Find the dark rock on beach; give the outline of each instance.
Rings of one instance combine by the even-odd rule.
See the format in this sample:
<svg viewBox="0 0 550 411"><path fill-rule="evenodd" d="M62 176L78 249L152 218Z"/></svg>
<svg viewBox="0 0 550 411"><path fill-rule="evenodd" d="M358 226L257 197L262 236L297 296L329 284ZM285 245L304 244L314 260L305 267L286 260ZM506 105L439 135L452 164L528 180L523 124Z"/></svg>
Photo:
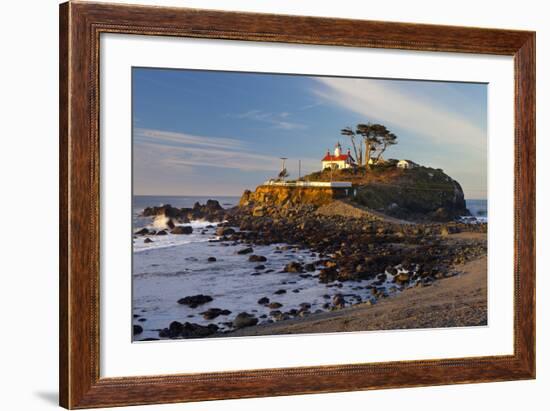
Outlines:
<svg viewBox="0 0 550 411"><path fill-rule="evenodd" d="M253 315L246 312L242 312L237 315L233 321L233 326L236 328L242 328L252 326L257 324L258 323L258 319Z"/></svg>
<svg viewBox="0 0 550 411"><path fill-rule="evenodd" d="M303 267L301 263L297 262L291 262L285 266L283 271L286 272L295 273L299 273L303 272Z"/></svg>
<svg viewBox="0 0 550 411"><path fill-rule="evenodd" d="M186 322L183 324L177 321L173 321L168 328L165 328L159 332L159 337L164 338L197 338L206 337L210 335L215 334L218 330L218 326L214 324L210 324L207 326L203 326L198 324Z"/></svg>
<svg viewBox="0 0 550 411"><path fill-rule="evenodd" d="M265 256L257 255L250 255L249 257L249 261L252 262L263 262L267 261L267 258Z"/></svg>
<svg viewBox="0 0 550 411"><path fill-rule="evenodd" d="M268 297L263 297L258 300L258 304L263 305L265 305L269 304L270 300Z"/></svg>
<svg viewBox="0 0 550 411"><path fill-rule="evenodd" d="M226 236L234 234L236 231L233 229L234 228L221 226L216 229L216 235L221 236Z"/></svg>
<svg viewBox="0 0 550 411"><path fill-rule="evenodd" d="M187 305L192 308L195 308L200 305L213 301L213 299L211 296L200 294L197 295L184 297L178 300L179 305L180 304Z"/></svg>
<svg viewBox="0 0 550 411"><path fill-rule="evenodd" d="M143 328L139 325L133 325L133 334L136 335L141 334L143 332Z"/></svg>
<svg viewBox="0 0 550 411"><path fill-rule="evenodd" d="M225 316L231 314L231 311L230 311L226 309L215 308L211 308L206 311L200 313L203 317L203 318L207 320L211 320L216 318L221 315Z"/></svg>
<svg viewBox="0 0 550 411"><path fill-rule="evenodd" d="M178 226L174 228L173 228L171 232L172 234L176 234L180 235L185 234L190 234L193 232L193 228L190 226Z"/></svg>

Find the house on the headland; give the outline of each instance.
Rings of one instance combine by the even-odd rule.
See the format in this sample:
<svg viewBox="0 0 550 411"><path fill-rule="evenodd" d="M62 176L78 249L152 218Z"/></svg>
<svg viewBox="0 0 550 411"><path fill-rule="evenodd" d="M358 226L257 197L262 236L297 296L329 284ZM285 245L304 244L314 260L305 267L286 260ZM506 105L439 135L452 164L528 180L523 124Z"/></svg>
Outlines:
<svg viewBox="0 0 550 411"><path fill-rule="evenodd" d="M401 160L397 162L396 166L399 168L405 169L409 169L413 168L418 167L418 164L410 160Z"/></svg>
<svg viewBox="0 0 550 411"><path fill-rule="evenodd" d="M331 154L328 149L326 155L322 159L322 169L345 169L353 167L355 165L355 161L351 155L349 148L347 154L343 154L341 146L339 142L335 145L334 154Z"/></svg>

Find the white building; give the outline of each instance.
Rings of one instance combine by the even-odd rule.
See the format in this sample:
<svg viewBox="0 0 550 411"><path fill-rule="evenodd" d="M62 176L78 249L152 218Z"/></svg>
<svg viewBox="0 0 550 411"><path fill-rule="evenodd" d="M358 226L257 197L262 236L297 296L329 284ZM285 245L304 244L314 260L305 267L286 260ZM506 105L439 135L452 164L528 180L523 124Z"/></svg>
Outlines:
<svg viewBox="0 0 550 411"><path fill-rule="evenodd" d="M322 168L323 170L328 168L339 169L351 168L355 163L355 161L351 155L349 148L347 154L342 154L341 147L340 143L337 143L334 150L334 154L331 154L328 149L326 155L322 159Z"/></svg>
<svg viewBox="0 0 550 411"><path fill-rule="evenodd" d="M401 160L397 162L396 166L399 168L408 169L413 168L417 166L417 164L412 161L408 160Z"/></svg>

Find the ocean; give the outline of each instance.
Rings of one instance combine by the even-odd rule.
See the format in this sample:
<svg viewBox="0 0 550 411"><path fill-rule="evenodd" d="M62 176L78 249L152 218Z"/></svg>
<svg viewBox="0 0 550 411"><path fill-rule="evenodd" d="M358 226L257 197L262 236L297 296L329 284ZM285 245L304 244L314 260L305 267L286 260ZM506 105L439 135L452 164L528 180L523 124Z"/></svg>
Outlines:
<svg viewBox="0 0 550 411"><path fill-rule="evenodd" d="M248 261L248 256L236 253L246 245L230 242L217 242L216 224L203 221L190 221L194 232L189 235L178 235L150 236L153 242L145 243L142 235L133 239L133 304L134 323L142 326L143 332L135 337L137 341L147 338L158 338L158 331L169 326L172 321L189 322L204 325L215 323L222 330L229 330L227 323L242 311L254 314L261 322L268 321L270 309L257 303L260 298L267 297L272 301L283 304L282 310L299 309L302 303L311 303L311 311L324 310L323 305L331 300L335 294L342 294L350 304L373 299L370 290L365 287L370 281L320 284L318 278L282 272L283 266L295 260L305 264L319 260L319 255L307 249L301 249L284 244L277 244L266 246L253 246L254 253L267 257L267 262L253 263ZM157 228L152 217L139 217L145 207L167 204L177 207L191 207L197 201L203 204L209 199L217 200L225 208L231 208L238 203L240 197L144 196L134 196L133 209L134 232L144 227ZM180 298L199 294L213 296L213 301L194 309L177 303ZM486 200L467 200L467 206L476 219L486 219ZM212 320L205 320L200 313L210 308L228 309L232 313ZM389 294L397 292L389 281L383 285ZM254 269L261 264L265 269ZM214 257L216 261L208 261L209 257Z"/></svg>
<svg viewBox="0 0 550 411"><path fill-rule="evenodd" d="M473 217L477 220L481 222L487 222L487 212L488 208L486 199L466 199L466 206L470 212Z"/></svg>

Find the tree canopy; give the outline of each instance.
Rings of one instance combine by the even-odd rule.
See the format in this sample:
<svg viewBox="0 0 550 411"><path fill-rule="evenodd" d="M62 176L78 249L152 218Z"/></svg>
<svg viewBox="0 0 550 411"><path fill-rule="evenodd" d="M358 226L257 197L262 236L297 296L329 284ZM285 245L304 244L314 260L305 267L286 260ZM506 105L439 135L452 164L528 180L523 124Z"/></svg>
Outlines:
<svg viewBox="0 0 550 411"><path fill-rule="evenodd" d="M397 136L393 133L385 126L381 124L368 122L368 123L358 123L355 128L347 127L341 130L341 134L349 138L351 142L357 164L369 167L371 163L375 164L379 162L387 148L393 145L397 144Z"/></svg>

